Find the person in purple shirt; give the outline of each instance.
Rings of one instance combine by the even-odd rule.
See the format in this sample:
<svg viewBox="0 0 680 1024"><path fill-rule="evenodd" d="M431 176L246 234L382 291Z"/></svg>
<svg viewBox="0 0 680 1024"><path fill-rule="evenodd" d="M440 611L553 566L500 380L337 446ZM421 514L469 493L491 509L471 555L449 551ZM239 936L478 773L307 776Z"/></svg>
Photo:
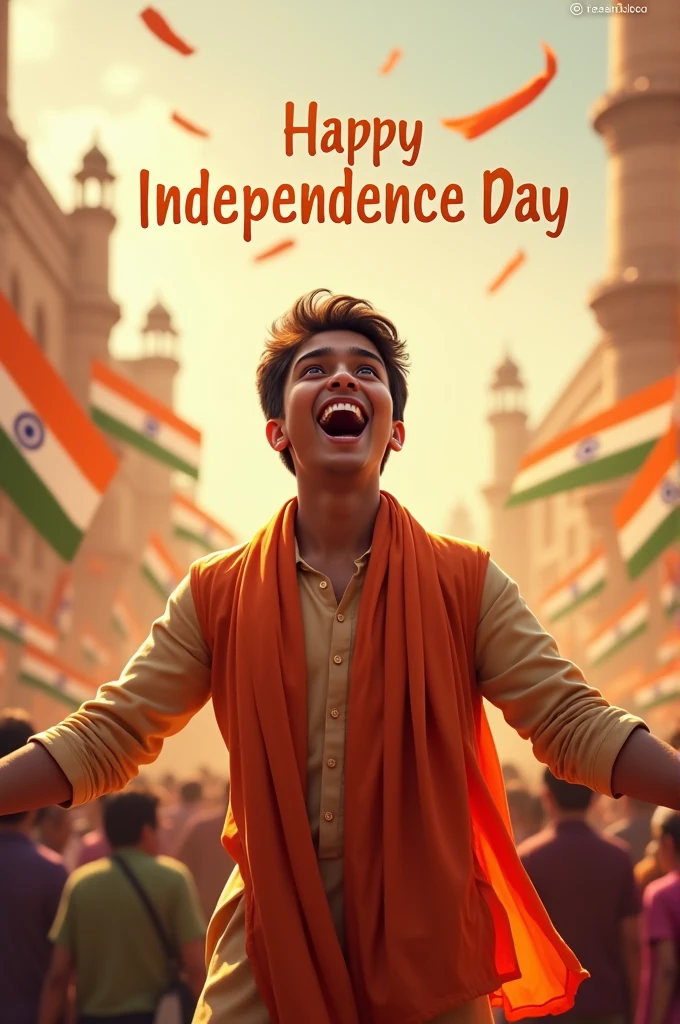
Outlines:
<svg viewBox="0 0 680 1024"><path fill-rule="evenodd" d="M643 968L636 1024L680 1024L680 983L679 960L680 928L680 814L659 807L652 820L653 833L657 841L657 858L664 875L646 886L643 901Z"/></svg>
<svg viewBox="0 0 680 1024"><path fill-rule="evenodd" d="M35 1024L41 989L51 956L51 946L48 937L67 878L67 872L61 857L52 851L35 843L31 837L35 812L13 814L0 817L0 1019L3 1024ZM35 732L35 727L21 710L6 710L0 716L0 758L22 747Z"/></svg>
<svg viewBox="0 0 680 1024"><path fill-rule="evenodd" d="M622 841L600 835L588 824L586 818L594 795L588 788L559 780L546 768L544 775L543 798L550 821L545 829L517 846L520 858L558 933L563 937L590 975L579 987L573 1009L559 1016L560 1021L572 1024L623 1024L632 1019L638 996L640 969L640 903L629 849Z"/></svg>

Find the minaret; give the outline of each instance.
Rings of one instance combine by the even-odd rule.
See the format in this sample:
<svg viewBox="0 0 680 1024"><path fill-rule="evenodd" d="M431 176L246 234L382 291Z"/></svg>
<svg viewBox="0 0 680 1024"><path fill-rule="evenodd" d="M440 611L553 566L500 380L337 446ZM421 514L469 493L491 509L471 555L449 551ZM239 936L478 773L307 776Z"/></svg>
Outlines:
<svg viewBox="0 0 680 1024"><path fill-rule="evenodd" d="M492 396L492 408L488 418L493 434L492 482L482 491L489 507L490 523L488 547L494 560L526 590L529 580L529 567L526 561L527 508L521 506L510 510L504 508L520 460L525 452L528 440L527 417L524 406L524 386L517 365L507 356L497 368L490 388Z"/></svg>
<svg viewBox="0 0 680 1024"><path fill-rule="evenodd" d="M606 277L591 296L591 307L604 334L603 399L604 406L674 371L678 358L678 305L680 297L680 6L677 0L654 0L646 14L610 16L609 77L608 93L596 104L593 114L594 129L602 135L608 152L607 224L608 262Z"/></svg>
<svg viewBox="0 0 680 1024"><path fill-rule="evenodd" d="M110 331L120 318L120 310L109 294L109 240L117 221L111 209L113 176L109 170L106 158L96 144L84 156L81 169L74 177L76 188L76 205L70 216L74 240L72 285L73 292L67 336L70 348L66 362L67 378L73 392L83 405L87 405L92 359L107 360Z"/></svg>
<svg viewBox="0 0 680 1024"><path fill-rule="evenodd" d="M172 406L174 399L174 379L179 369L179 337L172 321L171 315L161 302L157 301L149 310L141 331L142 339L142 356L129 365L134 368L134 379L144 388L166 404Z"/></svg>
<svg viewBox="0 0 680 1024"><path fill-rule="evenodd" d="M10 0L0 0L0 291L9 294L10 287L9 272L6 257L7 248L6 239L9 222L9 211L12 192L28 161L26 144L19 136L15 130L10 119L8 98L9 88L9 14Z"/></svg>

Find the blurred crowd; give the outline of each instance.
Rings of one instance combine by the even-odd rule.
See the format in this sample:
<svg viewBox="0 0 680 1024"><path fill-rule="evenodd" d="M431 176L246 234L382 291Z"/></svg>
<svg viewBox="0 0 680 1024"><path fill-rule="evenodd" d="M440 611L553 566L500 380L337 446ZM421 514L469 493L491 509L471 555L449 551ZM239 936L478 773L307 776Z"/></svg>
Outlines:
<svg viewBox="0 0 680 1024"><path fill-rule="evenodd" d="M229 796L228 781L204 768L196 778L180 780L169 774L153 784L141 775L124 791L80 808L48 807L36 813L0 817L0 1024L152 1024L163 993L179 989L188 1007L195 1002L205 979L204 948L206 926L234 866L220 842ZM531 786L514 765L503 765L511 826L521 860L556 929L591 976L579 986L573 1010L559 1016L570 1024L680 1024L680 814L630 799L599 796L584 787L559 780L546 768L538 786ZM22 711L5 711L0 717L0 758L23 745L35 730ZM668 741L680 751L680 726ZM494 1009L497 1023L504 1024L503 1008Z"/></svg>

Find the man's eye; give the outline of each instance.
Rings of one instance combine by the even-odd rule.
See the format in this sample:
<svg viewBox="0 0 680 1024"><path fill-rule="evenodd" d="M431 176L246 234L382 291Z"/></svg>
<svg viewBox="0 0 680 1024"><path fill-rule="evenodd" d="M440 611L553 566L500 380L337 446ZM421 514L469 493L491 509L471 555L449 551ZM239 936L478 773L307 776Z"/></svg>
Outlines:
<svg viewBox="0 0 680 1024"><path fill-rule="evenodd" d="M369 366L361 366L357 371L357 372L361 372L365 370L367 370L372 374L377 376L377 372L376 371L373 367Z"/></svg>
<svg viewBox="0 0 680 1024"><path fill-rule="evenodd" d="M310 371L319 370L317 371L323 372L322 368L318 366L312 366L308 367L304 370L303 375L304 376L310 373Z"/></svg>

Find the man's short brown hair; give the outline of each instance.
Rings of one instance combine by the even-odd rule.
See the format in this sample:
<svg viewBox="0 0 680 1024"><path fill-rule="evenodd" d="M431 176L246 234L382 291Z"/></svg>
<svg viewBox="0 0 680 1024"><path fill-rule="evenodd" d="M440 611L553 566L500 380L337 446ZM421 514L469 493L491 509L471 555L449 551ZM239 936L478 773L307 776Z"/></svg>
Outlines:
<svg viewBox="0 0 680 1024"><path fill-rule="evenodd" d="M0 714L0 758L7 756L27 744L30 737L36 733L35 725L25 711L19 708L6 708ZM0 816L0 823L7 824L15 824L27 818L27 812L18 812Z"/></svg>
<svg viewBox="0 0 680 1024"><path fill-rule="evenodd" d="M256 382L261 407L267 419L282 418L284 414L284 391L289 369L301 345L315 334L327 331L350 331L364 336L374 344L385 364L393 403L393 420L402 420L408 395L407 380L409 358L407 354L405 341L400 339L395 325L385 316L377 312L370 302L347 295L334 295L327 289L317 289L300 297L287 312L277 319L273 324L257 369ZM285 450L279 454L287 468L295 475L294 462L289 451ZM389 453L389 449L383 461L383 467Z"/></svg>

